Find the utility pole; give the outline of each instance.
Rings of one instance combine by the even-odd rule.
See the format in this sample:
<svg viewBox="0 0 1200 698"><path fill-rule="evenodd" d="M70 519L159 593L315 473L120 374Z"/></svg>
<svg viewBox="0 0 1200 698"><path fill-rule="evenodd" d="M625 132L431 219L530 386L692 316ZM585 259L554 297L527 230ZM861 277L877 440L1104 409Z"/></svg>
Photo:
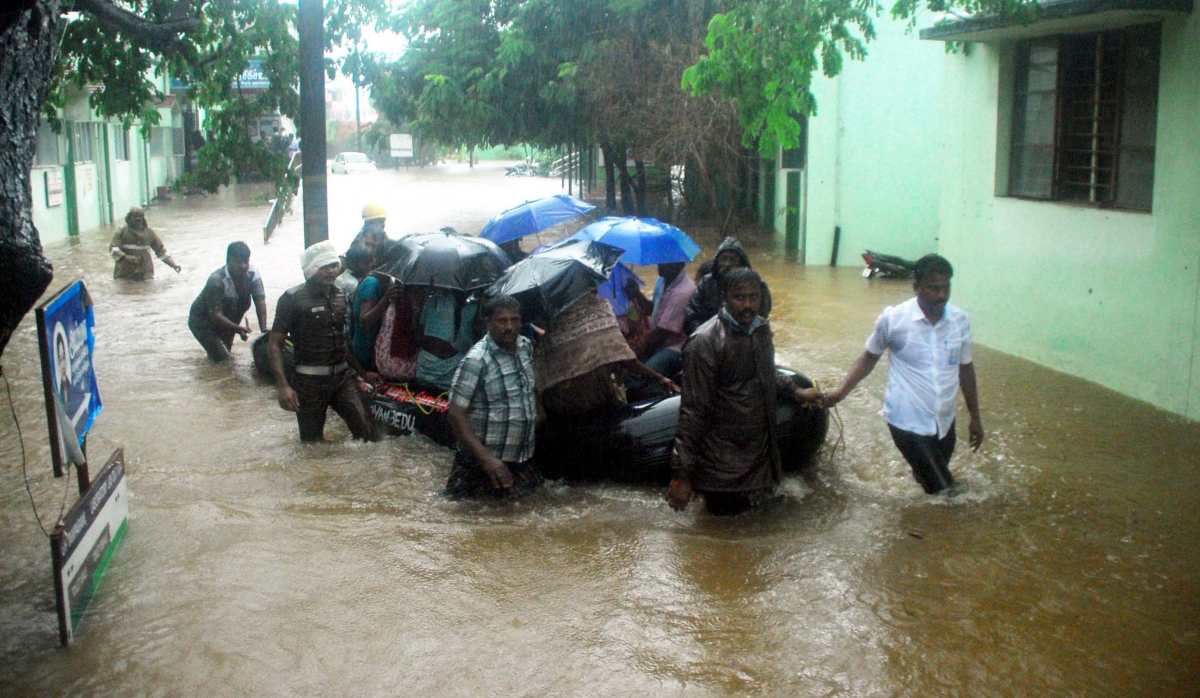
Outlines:
<svg viewBox="0 0 1200 698"><path fill-rule="evenodd" d="M359 97L360 52L356 45L355 52L353 78L355 94L356 120L356 128L358 151L363 152L361 123Z"/></svg>
<svg viewBox="0 0 1200 698"><path fill-rule="evenodd" d="M328 211L326 145L324 43L323 29L324 17L324 0L299 0L298 17L300 72L300 126L303 150L302 168L304 237L306 247L328 239Z"/></svg>

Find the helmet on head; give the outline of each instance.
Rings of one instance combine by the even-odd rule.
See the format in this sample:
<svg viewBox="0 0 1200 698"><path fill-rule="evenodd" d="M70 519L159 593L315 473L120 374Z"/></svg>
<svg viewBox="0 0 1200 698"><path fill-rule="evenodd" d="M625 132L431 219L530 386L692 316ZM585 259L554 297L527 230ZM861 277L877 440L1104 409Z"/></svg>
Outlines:
<svg viewBox="0 0 1200 698"><path fill-rule="evenodd" d="M375 219L386 218L386 211L383 206L373 203L365 205L362 211L362 220L367 221Z"/></svg>

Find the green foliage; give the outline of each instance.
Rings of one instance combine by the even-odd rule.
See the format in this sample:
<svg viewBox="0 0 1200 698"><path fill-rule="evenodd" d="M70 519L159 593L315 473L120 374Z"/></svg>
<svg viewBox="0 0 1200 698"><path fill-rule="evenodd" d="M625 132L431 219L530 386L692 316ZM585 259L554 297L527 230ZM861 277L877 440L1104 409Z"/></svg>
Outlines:
<svg viewBox="0 0 1200 698"><path fill-rule="evenodd" d="M866 58L866 43L875 38L874 21L883 12L879 0L747 0L730 11L712 18L706 42L709 53L683 74L682 87L697 96L713 95L736 102L744 131L743 142L747 147L757 147L763 156L772 157L778 147L796 147L801 132L796 116L817 114L817 103L811 92L812 76L818 66L827 77L840 74L845 56L859 60ZM1029 21L1037 12L1037 0L897 0L890 11L893 17L907 22L911 31L923 9L938 14L997 14Z"/></svg>
<svg viewBox="0 0 1200 698"><path fill-rule="evenodd" d="M199 170L184 183L211 191L235 177L260 176L274 180L280 188L295 192L299 179L287 169L286 156L251 138L250 125L262 115L276 113L296 119L299 111L298 79L299 67L295 3L284 0L138 0L104 3L128 11L130 20L124 25L89 11L68 14L49 95L43 110L47 120L59 131L58 113L73 92L88 90L89 105L103 117L119 119L128 127L139 121L145 134L162 118L153 104L163 100L162 77L178 79L185 85L187 102L206 111L204 129L212 136L197 153ZM351 43L356 49L330 67L362 72L367 59L362 54L364 28L390 12L390 0L331 0L327 5L326 48ZM251 59L258 59L271 87L265 90L242 91L237 82ZM149 26L191 20L190 28L167 41L151 36ZM72 9L68 1L63 11Z"/></svg>

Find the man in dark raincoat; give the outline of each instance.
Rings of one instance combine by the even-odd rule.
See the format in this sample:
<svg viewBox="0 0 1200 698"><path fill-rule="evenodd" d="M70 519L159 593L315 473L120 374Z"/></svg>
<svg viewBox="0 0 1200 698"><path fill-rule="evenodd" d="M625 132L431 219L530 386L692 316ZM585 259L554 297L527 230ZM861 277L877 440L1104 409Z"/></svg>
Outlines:
<svg viewBox="0 0 1200 698"><path fill-rule="evenodd" d="M158 235L148 226L143 209L133 206L125 217L126 225L122 226L113 237L110 244L110 252L115 262L114 271L114 279L145 280L153 278L154 274L153 260L150 254L151 249L158 258L177 272L181 272L181 267L172 259Z"/></svg>
<svg viewBox="0 0 1200 698"><path fill-rule="evenodd" d="M705 322L718 314L722 304L722 278L735 268L751 268L749 257L737 237L729 236L720 245L714 258L712 271L701 278L686 308L685 315L684 332L689 335ZM772 305L770 292L766 284L762 281L761 290L761 306L758 314L764 318L769 318Z"/></svg>
<svg viewBox="0 0 1200 698"><path fill-rule="evenodd" d="M716 316L699 326L684 349L683 388L673 467L675 472L667 499L676 511L686 508L695 490L704 494L707 510L718 515L735 514L768 500L781 480L782 465L775 438L775 399L820 400L816 389L802 389L775 369L773 335L767 321L760 316L762 278L750 268L733 269L722 277L724 303Z"/></svg>

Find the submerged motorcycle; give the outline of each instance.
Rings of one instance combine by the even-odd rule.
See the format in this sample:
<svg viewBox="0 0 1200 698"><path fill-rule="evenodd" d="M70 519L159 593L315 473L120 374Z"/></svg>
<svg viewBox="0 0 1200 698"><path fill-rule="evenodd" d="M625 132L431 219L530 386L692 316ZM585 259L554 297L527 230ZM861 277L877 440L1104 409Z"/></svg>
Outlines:
<svg viewBox="0 0 1200 698"><path fill-rule="evenodd" d="M900 257L878 253L868 250L861 255L867 265L862 274L864 278L873 278L877 276L884 278L912 278L915 266L915 262Z"/></svg>

